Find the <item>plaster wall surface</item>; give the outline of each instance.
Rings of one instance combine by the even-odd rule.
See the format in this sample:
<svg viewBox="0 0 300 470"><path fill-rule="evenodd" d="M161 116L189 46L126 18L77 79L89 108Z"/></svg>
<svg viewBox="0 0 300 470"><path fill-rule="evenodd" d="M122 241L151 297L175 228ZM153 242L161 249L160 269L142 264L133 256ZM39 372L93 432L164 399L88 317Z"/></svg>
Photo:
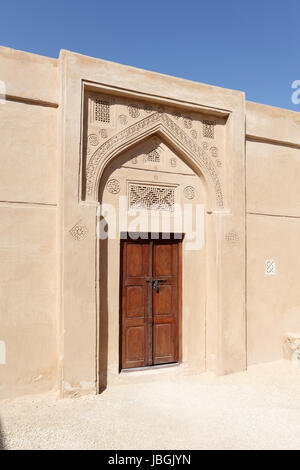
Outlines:
<svg viewBox="0 0 300 470"><path fill-rule="evenodd" d="M40 207L30 207L20 204L16 205L12 204L5 206L1 205L0 210L1 223L0 234L0 254L1 258L0 271L1 286L0 291L0 316L1 320L0 339L5 343L6 355L5 363L0 364L0 396L13 396L28 391L32 392L43 391L53 388L56 384L57 376L56 306L56 243L55 239L56 223L56 209L44 209Z"/></svg>
<svg viewBox="0 0 300 470"><path fill-rule="evenodd" d="M14 97L26 101L33 100L43 104L57 106L59 97L58 76L58 63L57 59L50 58L26 52L20 51L5 47L0 47L1 65L1 75L0 80L5 83L6 93L7 97L12 98Z"/></svg>
<svg viewBox="0 0 300 470"><path fill-rule="evenodd" d="M31 203L56 205L57 201L57 112L55 108L17 101L6 101L6 103L0 106L1 165L0 201Z"/></svg>
<svg viewBox="0 0 300 470"><path fill-rule="evenodd" d="M247 279L248 283L247 294L248 344L248 364L270 361L281 358L283 354L283 339L285 333L297 333L300 329L300 292L298 287L299 281L300 259L298 254L300 242L300 218L290 218L284 217L247 214L247 238L248 242L247 255ZM276 266L276 275L265 274L265 264L267 259L275 260Z"/></svg>
<svg viewBox="0 0 300 470"><path fill-rule="evenodd" d="M247 137L256 137L261 140L267 140L276 141L283 144L291 144L300 147L299 138L300 113L288 110L249 101L246 101L246 133Z"/></svg>
<svg viewBox="0 0 300 470"><path fill-rule="evenodd" d="M247 205L247 212L272 215L291 216L300 217L300 187L299 183L300 171L300 148L296 148L272 143L248 141L246 145L247 165L247 187L246 191Z"/></svg>
<svg viewBox="0 0 300 470"><path fill-rule="evenodd" d="M0 79L5 83L6 99L0 103L0 149L1 172L0 198L0 337L2 352L0 363L0 397L6 397L57 389L58 369L57 324L57 259L58 255L57 232L57 189L58 111L57 60L0 47L1 68Z"/></svg>
<svg viewBox="0 0 300 470"><path fill-rule="evenodd" d="M300 302L298 285L299 267L300 215L300 117L299 113L254 103L247 102L246 129L247 136L246 153L247 253L247 331L248 335L247 348L248 363L250 364L273 360L282 357L284 336L287 333L298 333L300 329ZM266 274L266 263L269 259L275 263L275 273L270 275Z"/></svg>

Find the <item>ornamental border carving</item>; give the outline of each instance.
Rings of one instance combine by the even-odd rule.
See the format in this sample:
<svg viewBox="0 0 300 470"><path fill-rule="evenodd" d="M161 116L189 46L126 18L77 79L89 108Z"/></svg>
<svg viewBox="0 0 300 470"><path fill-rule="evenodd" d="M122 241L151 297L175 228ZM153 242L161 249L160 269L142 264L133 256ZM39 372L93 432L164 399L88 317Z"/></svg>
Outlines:
<svg viewBox="0 0 300 470"><path fill-rule="evenodd" d="M134 138L139 137L139 135L144 136L145 132L155 126L159 126L154 131L160 130L167 135L174 138L182 149L204 173L209 175L214 188L216 203L219 208L223 208L224 202L222 189L220 180L214 164L208 154L205 148L200 146L190 137L172 120L168 114L161 112L155 112L120 131L113 136L104 143L94 152L89 161L86 168L85 179L85 183L86 198L89 200L96 197L99 170L107 164L109 160L109 155L122 146L121 152L128 141L128 143Z"/></svg>

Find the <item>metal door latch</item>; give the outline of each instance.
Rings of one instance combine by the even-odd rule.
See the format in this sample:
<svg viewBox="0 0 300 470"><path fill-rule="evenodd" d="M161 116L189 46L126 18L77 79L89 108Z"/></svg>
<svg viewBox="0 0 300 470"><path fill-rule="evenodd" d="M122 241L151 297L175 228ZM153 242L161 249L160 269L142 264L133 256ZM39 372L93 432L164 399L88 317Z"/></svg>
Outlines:
<svg viewBox="0 0 300 470"><path fill-rule="evenodd" d="M153 282L153 287L155 291L155 292L159 292L159 283L162 282L166 282L166 279L154 279Z"/></svg>

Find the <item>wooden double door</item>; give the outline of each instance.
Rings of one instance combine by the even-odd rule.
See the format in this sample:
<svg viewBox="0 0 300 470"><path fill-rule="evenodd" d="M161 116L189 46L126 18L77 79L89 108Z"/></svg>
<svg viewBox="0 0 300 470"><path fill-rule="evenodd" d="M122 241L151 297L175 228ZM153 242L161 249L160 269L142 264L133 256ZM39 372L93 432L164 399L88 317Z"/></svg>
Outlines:
<svg viewBox="0 0 300 470"><path fill-rule="evenodd" d="M175 239L165 240L161 238L157 240L127 240L122 242L121 249L121 369L143 367L178 362L179 336L180 302L181 294L180 290L181 262L181 242Z"/></svg>

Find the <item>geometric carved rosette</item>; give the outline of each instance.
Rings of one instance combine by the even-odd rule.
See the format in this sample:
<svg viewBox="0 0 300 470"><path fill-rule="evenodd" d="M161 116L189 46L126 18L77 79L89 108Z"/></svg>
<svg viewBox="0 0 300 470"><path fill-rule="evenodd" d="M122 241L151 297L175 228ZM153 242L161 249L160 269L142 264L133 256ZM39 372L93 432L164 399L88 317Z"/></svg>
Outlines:
<svg viewBox="0 0 300 470"><path fill-rule="evenodd" d="M88 231L87 227L84 226L79 223L72 227L72 228L69 232L73 237L74 239L79 241L85 238L88 232Z"/></svg>

